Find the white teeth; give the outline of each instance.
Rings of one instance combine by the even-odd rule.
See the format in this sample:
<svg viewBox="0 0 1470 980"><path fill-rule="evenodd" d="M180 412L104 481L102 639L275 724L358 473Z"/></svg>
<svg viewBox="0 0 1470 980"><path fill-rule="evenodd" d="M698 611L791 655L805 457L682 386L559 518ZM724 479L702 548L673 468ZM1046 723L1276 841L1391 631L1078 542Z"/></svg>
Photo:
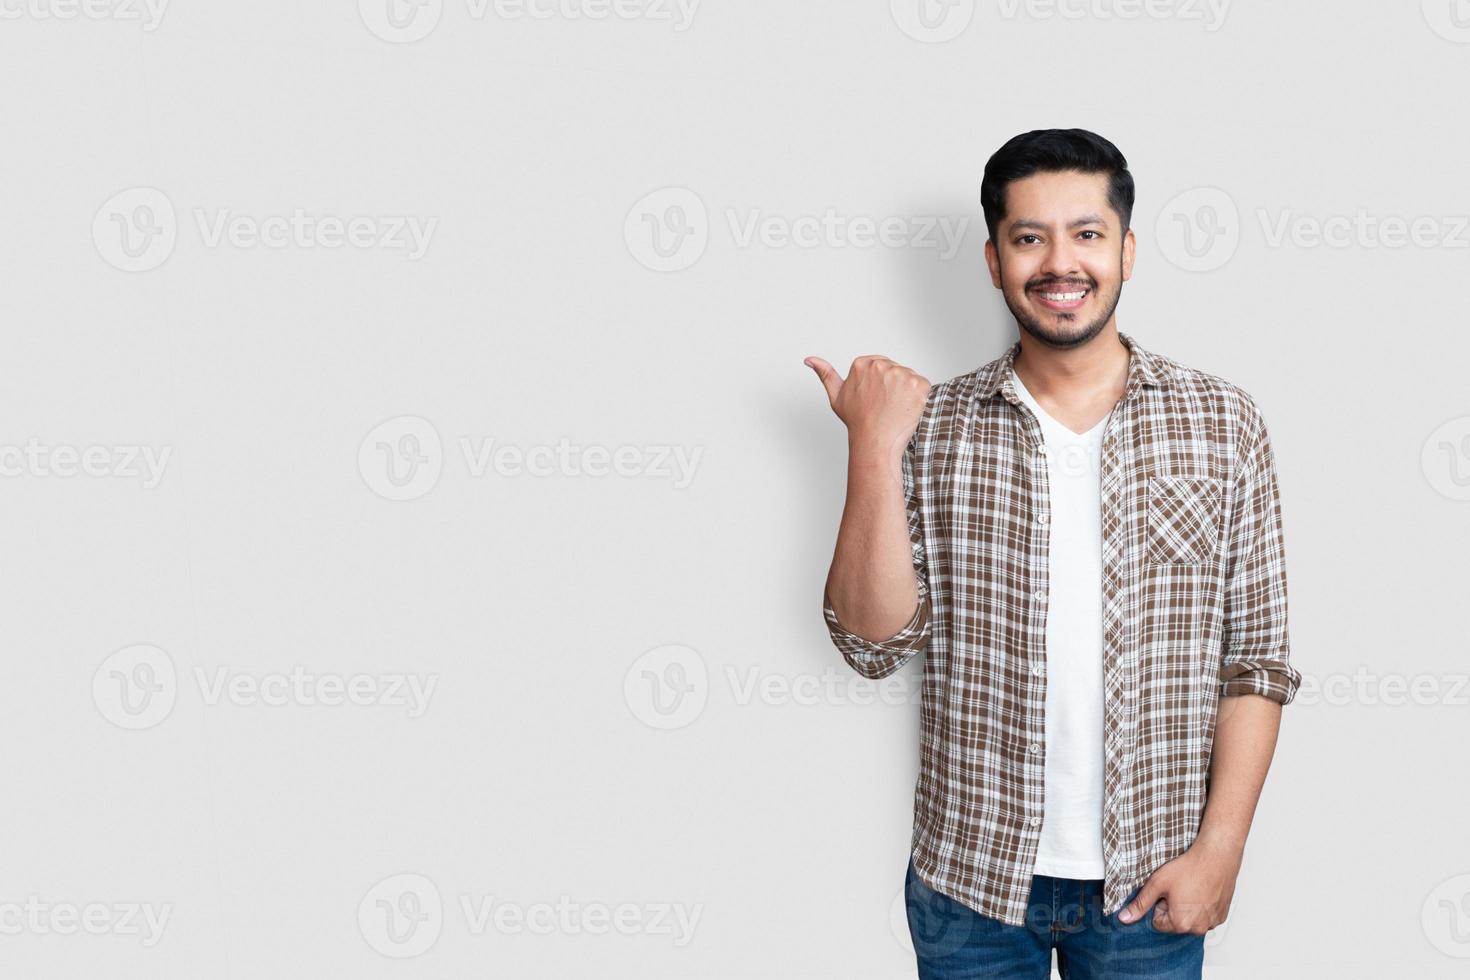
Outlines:
<svg viewBox="0 0 1470 980"><path fill-rule="evenodd" d="M1056 302L1067 302L1081 299L1085 295L1085 291L1078 292L1058 293L1042 293L1043 298Z"/></svg>

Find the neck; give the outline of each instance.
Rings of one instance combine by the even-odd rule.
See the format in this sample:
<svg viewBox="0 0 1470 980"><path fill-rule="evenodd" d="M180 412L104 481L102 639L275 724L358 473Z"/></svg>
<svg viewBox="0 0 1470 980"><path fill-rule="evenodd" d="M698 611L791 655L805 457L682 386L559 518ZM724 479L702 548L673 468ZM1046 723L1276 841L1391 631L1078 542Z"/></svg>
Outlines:
<svg viewBox="0 0 1470 980"><path fill-rule="evenodd" d="M1065 397L1069 393L1089 392L1116 387L1120 392L1126 384L1130 356L1129 351L1119 338L1115 322L1111 322L1093 338L1081 346L1070 348L1052 348L1022 331L1020 338L1021 347L1012 365L1029 391L1037 394L1053 394Z"/></svg>

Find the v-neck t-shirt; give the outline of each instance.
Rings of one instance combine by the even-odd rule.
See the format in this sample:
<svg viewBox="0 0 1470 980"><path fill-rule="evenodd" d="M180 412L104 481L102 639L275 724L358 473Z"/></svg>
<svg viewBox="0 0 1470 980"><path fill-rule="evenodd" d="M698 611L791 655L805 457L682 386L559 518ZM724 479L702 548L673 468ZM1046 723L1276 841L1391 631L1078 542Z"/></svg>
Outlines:
<svg viewBox="0 0 1470 980"><path fill-rule="evenodd" d="M1101 494L1100 477L1101 446L1108 415L1085 433L1076 433L1046 413L1013 370L1015 392L1038 419L1043 437L1050 495L1048 587L1046 614L1044 757L1045 809L1034 873L1062 878L1101 879L1105 873L1103 840L1104 768L1104 677Z"/></svg>

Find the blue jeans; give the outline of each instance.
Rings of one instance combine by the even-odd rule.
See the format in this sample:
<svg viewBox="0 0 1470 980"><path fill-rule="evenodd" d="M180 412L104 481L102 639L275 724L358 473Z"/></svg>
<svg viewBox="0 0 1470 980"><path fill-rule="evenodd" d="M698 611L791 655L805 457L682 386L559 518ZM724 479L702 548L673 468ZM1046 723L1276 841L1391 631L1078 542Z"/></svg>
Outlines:
<svg viewBox="0 0 1470 980"><path fill-rule="evenodd" d="M915 872L911 857L905 880L907 915L917 957L919 980L1047 980L1051 975L1052 949L1056 950L1058 970L1064 980L1200 980L1205 936L1159 932L1152 926L1152 909L1134 923L1123 923L1116 914L1104 915L1102 905L1103 880L1069 879L1034 875L1024 926L1013 926L985 916L925 885Z"/></svg>

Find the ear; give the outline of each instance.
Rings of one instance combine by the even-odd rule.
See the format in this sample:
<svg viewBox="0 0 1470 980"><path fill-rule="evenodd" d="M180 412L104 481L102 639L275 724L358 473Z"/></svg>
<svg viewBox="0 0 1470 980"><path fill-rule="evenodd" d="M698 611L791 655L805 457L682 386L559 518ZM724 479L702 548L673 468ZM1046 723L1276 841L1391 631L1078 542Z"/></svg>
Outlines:
<svg viewBox="0 0 1470 980"><path fill-rule="evenodd" d="M1130 280L1134 263L1136 247L1136 238L1131 227L1125 235L1123 243L1122 262L1122 281Z"/></svg>
<svg viewBox="0 0 1470 980"><path fill-rule="evenodd" d="M987 239L984 249L986 262L991 274L993 286L998 289L1002 289L1002 282L998 251L993 239Z"/></svg>

